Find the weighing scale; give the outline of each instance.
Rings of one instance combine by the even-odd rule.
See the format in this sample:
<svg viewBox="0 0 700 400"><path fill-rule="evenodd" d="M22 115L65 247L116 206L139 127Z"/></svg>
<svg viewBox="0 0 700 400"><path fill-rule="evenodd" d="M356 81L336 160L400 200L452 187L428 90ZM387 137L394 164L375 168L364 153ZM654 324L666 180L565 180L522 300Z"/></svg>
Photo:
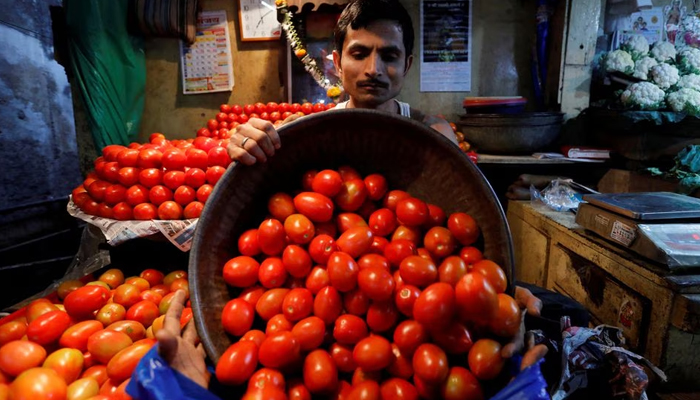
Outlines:
<svg viewBox="0 0 700 400"><path fill-rule="evenodd" d="M676 270L700 267L700 199L668 192L648 192L642 193L594 194L582 196L585 203L579 205L576 218L578 224L608 240L626 247L641 255L666 266L671 270Z"/></svg>

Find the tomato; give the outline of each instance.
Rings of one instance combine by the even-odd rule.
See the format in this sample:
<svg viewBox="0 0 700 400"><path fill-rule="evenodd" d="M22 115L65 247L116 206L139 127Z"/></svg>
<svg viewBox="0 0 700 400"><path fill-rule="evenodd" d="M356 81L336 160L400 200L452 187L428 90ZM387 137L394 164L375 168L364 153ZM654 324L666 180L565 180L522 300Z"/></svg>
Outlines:
<svg viewBox="0 0 700 400"><path fill-rule="evenodd" d="M302 288L294 288L285 297L282 306L282 310L286 318L290 321L295 322L307 317L311 314L313 307L313 295L308 289Z"/></svg>
<svg viewBox="0 0 700 400"><path fill-rule="evenodd" d="M106 366L102 365L94 365L96 366L89 367L82 373L81 378L90 378L96 380L99 386L102 386L108 379L106 371Z"/></svg>
<svg viewBox="0 0 700 400"><path fill-rule="evenodd" d="M501 345L497 342L491 339L480 339L474 343L468 354L468 360L469 368L476 377L481 380L489 380L494 378L500 374L505 362L501 355Z"/></svg>
<svg viewBox="0 0 700 400"><path fill-rule="evenodd" d="M261 345L259 351L259 362L264 366L270 368L282 368L290 365L297 361L300 355L300 344L291 332L285 331L268 336Z"/></svg>
<svg viewBox="0 0 700 400"><path fill-rule="evenodd" d="M133 215L134 219L139 220L152 220L157 218L157 208L153 204L147 203L143 203L136 205L133 209Z"/></svg>
<svg viewBox="0 0 700 400"><path fill-rule="evenodd" d="M217 364L215 373L218 381L227 385L239 385L247 381L254 374L258 361L258 347L254 342L248 341L243 341L232 344L221 356Z"/></svg>
<svg viewBox="0 0 700 400"><path fill-rule="evenodd" d="M381 255L377 254L365 254L359 258L357 262L360 269L361 270L371 267L377 267L384 268L387 272L390 270L390 266L389 262L386 258Z"/></svg>
<svg viewBox="0 0 700 400"><path fill-rule="evenodd" d="M397 223L395 215L392 211L387 208L383 208L373 212L369 218L369 227L373 234L377 236L386 236L392 233L396 229Z"/></svg>
<svg viewBox="0 0 700 400"><path fill-rule="evenodd" d="M367 325L363 319L357 316L345 314L336 319L333 331L333 336L339 344L353 345L357 343L368 335Z"/></svg>
<svg viewBox="0 0 700 400"><path fill-rule="evenodd" d="M183 213L183 217L186 219L192 219L200 217L203 210L204 204L198 201L194 201L185 206Z"/></svg>
<svg viewBox="0 0 700 400"><path fill-rule="evenodd" d="M406 400L418 400L419 396L417 390L411 383L406 380L398 378L390 378L383 382L380 387L381 399Z"/></svg>
<svg viewBox="0 0 700 400"><path fill-rule="evenodd" d="M312 398L311 394L302 381L298 379L294 379L289 382L287 386L287 394L288 400L311 400Z"/></svg>
<svg viewBox="0 0 700 400"><path fill-rule="evenodd" d="M372 213L378 209L377 205L372 201L367 198L363 204L356 212L358 214L364 219L369 219Z"/></svg>
<svg viewBox="0 0 700 400"><path fill-rule="evenodd" d="M329 325L334 323L341 313L343 308L342 299L337 289L331 286L326 286L318 292L314 300L313 309L313 314L323 320L325 324Z"/></svg>
<svg viewBox="0 0 700 400"><path fill-rule="evenodd" d="M375 236L369 250L367 251L368 253L384 255L384 252L389 242L386 238L379 236Z"/></svg>
<svg viewBox="0 0 700 400"><path fill-rule="evenodd" d="M87 199L83 204L81 208L81 210L85 212L86 214L95 216L99 216L100 203L98 203L91 199Z"/></svg>
<svg viewBox="0 0 700 400"><path fill-rule="evenodd" d="M149 301L145 300L139 302L135 304L129 308L126 314L127 319L141 323L144 327L149 327L153 322L160 314L159 307L155 304Z"/></svg>
<svg viewBox="0 0 700 400"><path fill-rule="evenodd" d="M368 309L366 318L368 327L374 332L386 332L394 328L399 318L399 313L397 307L390 301L383 302L373 302Z"/></svg>
<svg viewBox="0 0 700 400"><path fill-rule="evenodd" d="M133 342L127 333L106 329L93 333L88 339L87 346L88 351L94 356L96 360L103 364L107 364L113 356L123 349L129 347Z"/></svg>
<svg viewBox="0 0 700 400"><path fill-rule="evenodd" d="M177 279L187 279L188 276L186 271L182 270L177 270L169 273L163 277L163 284L167 286L168 287Z"/></svg>
<svg viewBox="0 0 700 400"><path fill-rule="evenodd" d="M286 281L288 274L282 261L282 259L275 257L267 257L260 265L258 272L258 281L266 288L274 288L281 287Z"/></svg>
<svg viewBox="0 0 700 400"><path fill-rule="evenodd" d="M460 258L468 265L473 264L483 259L483 255L480 250L474 247L463 247L459 253Z"/></svg>
<svg viewBox="0 0 700 400"><path fill-rule="evenodd" d="M258 231L257 239L262 252L267 255L272 256L280 254L286 245L286 234L282 223L274 219L267 219L259 226Z"/></svg>
<svg viewBox="0 0 700 400"><path fill-rule="evenodd" d="M187 161L187 157L184 151L180 149L176 148L170 148L163 152L162 160L162 165L165 169L170 170L183 170L186 165Z"/></svg>
<svg viewBox="0 0 700 400"><path fill-rule="evenodd" d="M167 201L171 201L173 197L173 193L172 190L162 185L157 185L152 187L149 191L149 198L150 202L157 206L159 206Z"/></svg>
<svg viewBox="0 0 700 400"><path fill-rule="evenodd" d="M365 371L358 367L355 370L352 376L351 380L353 387L361 383L366 381L370 381L379 382L382 377L381 371L375 371L373 372Z"/></svg>
<svg viewBox="0 0 700 400"><path fill-rule="evenodd" d="M486 322L493 318L498 310L498 301L497 294L492 286L482 274L472 272L464 275L455 287L455 296L457 307L457 313L463 321Z"/></svg>
<svg viewBox="0 0 700 400"><path fill-rule="evenodd" d="M391 347L393 355L393 360L391 364L387 367L387 371L391 376L404 379L410 379L414 374L412 363L411 355L407 355L401 352L401 351L395 343L391 343Z"/></svg>
<svg viewBox="0 0 700 400"><path fill-rule="evenodd" d="M67 389L66 400L83 400L91 398L98 395L100 386L97 381L93 378L82 378L75 381L68 385Z"/></svg>
<svg viewBox="0 0 700 400"><path fill-rule="evenodd" d="M216 185L223 175L226 170L223 166L214 165L216 166L211 166L207 168L206 173L207 182L212 186Z"/></svg>
<svg viewBox="0 0 700 400"><path fill-rule="evenodd" d="M338 207L342 210L352 212L358 210L363 204L367 196L367 190L364 183L361 179L350 179L344 181L341 189L334 199Z"/></svg>
<svg viewBox="0 0 700 400"><path fill-rule="evenodd" d="M119 203L124 201L126 197L126 189L123 185L116 184L108 186L105 191L104 198L106 205L113 206Z"/></svg>
<svg viewBox="0 0 700 400"><path fill-rule="evenodd" d="M338 231L342 234L351 228L358 227L367 227L368 225L366 221L359 215L355 213L339 213L336 219Z"/></svg>
<svg viewBox="0 0 700 400"><path fill-rule="evenodd" d="M424 246L431 254L437 257L443 258L448 256L454 252L456 242L450 231L443 227L437 226L431 228L426 234L424 238Z"/></svg>
<svg viewBox="0 0 700 400"><path fill-rule="evenodd" d="M402 239L393 240L386 245L383 254L389 261L393 266L400 266L405 258L416 254L416 245L410 241Z"/></svg>
<svg viewBox="0 0 700 400"><path fill-rule="evenodd" d="M370 298L358 287L348 292L343 295L343 305L345 309L346 313L358 316L362 316L366 314L369 308L370 304Z"/></svg>
<svg viewBox="0 0 700 400"><path fill-rule="evenodd" d="M312 294L316 295L319 291L330 284L330 280L326 269L320 266L315 266L308 275L305 282L305 287L310 290Z"/></svg>
<svg viewBox="0 0 700 400"><path fill-rule="evenodd" d="M133 344L114 355L107 365L107 373L110 379L117 382L123 381L131 376L138 363L141 359L152 347L156 342L155 340L147 339Z"/></svg>
<svg viewBox="0 0 700 400"><path fill-rule="evenodd" d="M287 217L297 212L294 206L294 202L291 196L285 193L280 192L273 195L268 201L268 210L273 217L281 221L285 221Z"/></svg>
<svg viewBox="0 0 700 400"><path fill-rule="evenodd" d="M318 348L323 342L325 335L325 323L320 317L312 316L303 319L295 324L291 330L298 342L302 351L309 351Z"/></svg>
<svg viewBox="0 0 700 400"><path fill-rule="evenodd" d="M423 241L423 236L421 231L419 227L410 227L403 225L399 225L393 233L391 237L391 241L400 240L406 240L412 242L417 248Z"/></svg>
<svg viewBox="0 0 700 400"><path fill-rule="evenodd" d="M390 190L385 196L383 200L383 206L389 209L394 212L396 211L396 207L398 202L404 199L411 198L410 194L402 190Z"/></svg>
<svg viewBox="0 0 700 400"><path fill-rule="evenodd" d="M355 288L357 284L357 279L359 272L359 268L353 258L349 255L340 251L339 251L332 254L327 265L327 269L330 281L333 287L334 287L341 292L346 292Z"/></svg>
<svg viewBox="0 0 700 400"><path fill-rule="evenodd" d="M446 400L483 400L484 396L480 384L474 375L465 368L457 366L450 368L447 378L440 388L441 392L442 398Z"/></svg>
<svg viewBox="0 0 700 400"><path fill-rule="evenodd" d="M196 189L200 187L206 183L206 175L205 171L199 168L189 168L185 173L185 180L184 182L186 185Z"/></svg>
<svg viewBox="0 0 700 400"><path fill-rule="evenodd" d="M26 322L14 320L6 323L0 326L0 346L11 341L21 339L25 335L27 328Z"/></svg>
<svg viewBox="0 0 700 400"><path fill-rule="evenodd" d="M275 387L267 387L263 389L256 389L252 391L250 390L245 393L241 400L288 400L286 395L284 391L279 389Z"/></svg>
<svg viewBox="0 0 700 400"><path fill-rule="evenodd" d="M133 400L133 398L126 393L126 388L130 382L131 378L127 378L127 379L120 383L117 388L113 395L114 395L115 399L118 400Z"/></svg>
<svg viewBox="0 0 700 400"><path fill-rule="evenodd" d="M381 400L380 389L378 383L372 380L368 380L360 383L356 385L353 384L352 388L347 397L348 400Z"/></svg>
<svg viewBox="0 0 700 400"><path fill-rule="evenodd" d="M473 344L470 333L466 327L460 323L456 322L452 322L446 328L440 329L435 329L431 331L431 335L433 342L439 346L449 354L463 354L469 351Z"/></svg>
<svg viewBox="0 0 700 400"><path fill-rule="evenodd" d="M301 109L301 105L298 103L292 103L291 105L290 103L289 111L293 113L296 113L300 111Z"/></svg>
<svg viewBox="0 0 700 400"><path fill-rule="evenodd" d="M110 399L114 399L116 395L116 390L117 392L119 382L115 382L111 379L108 379L101 385L99 395L107 398L103 400Z"/></svg>
<svg viewBox="0 0 700 400"><path fill-rule="evenodd" d="M140 293L139 298L140 300L145 301L149 301L157 305L159 304L163 297L161 294L151 289L149 289ZM184 280L182 280L186 282L188 281Z"/></svg>
<svg viewBox="0 0 700 400"><path fill-rule="evenodd" d="M473 217L465 213L454 213L449 216L448 221L448 227L458 242L465 246L473 244L478 238L480 234L479 228Z"/></svg>
<svg viewBox="0 0 700 400"><path fill-rule="evenodd" d="M130 284L125 283L121 285L114 290L113 299L112 299L115 303L123 305L126 308L128 308L140 301L140 297L141 291L137 286Z"/></svg>
<svg viewBox="0 0 700 400"><path fill-rule="evenodd" d="M316 223L315 225L316 231L316 235L327 235L333 237L337 236L337 229L335 224L331 221L323 223Z"/></svg>
<svg viewBox="0 0 700 400"><path fill-rule="evenodd" d="M150 291L151 290L156 293L164 297L170 292L169 287L163 284L158 284L156 285L151 287Z"/></svg>
<svg viewBox="0 0 700 400"><path fill-rule="evenodd" d="M260 247L258 243L257 235L258 229L250 229L245 232L239 237L238 242L238 249L241 254L245 256L253 257L261 253Z"/></svg>
<svg viewBox="0 0 700 400"><path fill-rule="evenodd" d="M293 199L294 206L298 212L306 216L313 222L327 222L331 220L334 210L334 202L329 198L319 193L311 192L302 192Z"/></svg>
<svg viewBox="0 0 700 400"><path fill-rule="evenodd" d="M83 355L81 351L74 349L69 349L66 348L57 350L48 356L44 362L42 367L53 369L68 384L69 384L76 380L80 375L83 369Z"/></svg>
<svg viewBox="0 0 700 400"><path fill-rule="evenodd" d="M41 346L31 341L23 340L18 340L5 343L0 349L0 370L5 373L12 376L18 376L23 372L32 368L40 366L46 358L46 350Z"/></svg>
<svg viewBox="0 0 700 400"><path fill-rule="evenodd" d="M303 278L307 276L312 267L312 261L310 255L303 247L296 245L289 245L285 247L282 256L282 261L286 270L292 277L299 278Z"/></svg>
<svg viewBox="0 0 700 400"><path fill-rule="evenodd" d="M449 284L453 286L467 273L467 266L463 260L463 259L457 256L449 256L442 261L438 270L439 281Z"/></svg>
<svg viewBox="0 0 700 400"><path fill-rule="evenodd" d="M394 360L394 355L389 341L381 336L375 335L364 338L355 345L353 352L353 359L357 366L368 372L381 370L388 367Z"/></svg>
<svg viewBox="0 0 700 400"><path fill-rule="evenodd" d="M303 379L305 385L312 394L330 393L336 389L338 384L338 371L334 361L330 354L324 350L319 349L311 352L306 356L303 366Z"/></svg>
<svg viewBox="0 0 700 400"><path fill-rule="evenodd" d="M216 146L208 150L208 163L209 167L217 166L225 168L232 162L231 158L228 154L227 150L223 147Z"/></svg>
<svg viewBox="0 0 700 400"><path fill-rule="evenodd" d="M421 292L416 286L406 284L400 287L397 284L397 290L395 296L395 303L399 311L403 314L411 318L413 317L414 304Z"/></svg>
<svg viewBox="0 0 700 400"><path fill-rule="evenodd" d="M175 293L171 292L164 296L158 306L160 311L161 315L165 314L169 308L175 295Z"/></svg>
<svg viewBox="0 0 700 400"><path fill-rule="evenodd" d="M429 228L437 226L444 226L446 221L447 217L444 211L439 206L432 204L427 204L428 208L429 214L425 227Z"/></svg>
<svg viewBox="0 0 700 400"><path fill-rule="evenodd" d="M139 183L147 188L151 188L162 183L163 175L162 170L157 168L145 168L140 171L139 178Z"/></svg>
<svg viewBox="0 0 700 400"><path fill-rule="evenodd" d="M376 174L372 174L364 177L364 182L367 189L369 199L375 201L381 200L387 192L388 185L386 179L382 175Z"/></svg>
<svg viewBox="0 0 700 400"><path fill-rule="evenodd" d="M113 208L113 218L117 220L121 220L121 221L133 219L133 209L130 205L125 202L117 203Z"/></svg>
<svg viewBox="0 0 700 400"><path fill-rule="evenodd" d="M240 338L239 342L240 341L251 341L255 343L259 347L265 339L267 335L263 332L259 330L251 330L247 332Z"/></svg>
<svg viewBox="0 0 700 400"><path fill-rule="evenodd" d="M359 270L358 279L358 283L360 290L366 294L371 299L377 301L382 301L389 300L394 294L395 284L391 274L388 269L382 266L370 266L370 267Z"/></svg>
<svg viewBox="0 0 700 400"><path fill-rule="evenodd" d="M114 215L111 207L108 205L104 203L100 203L98 207L97 216L98 216L102 218L114 219Z"/></svg>
<svg viewBox="0 0 700 400"><path fill-rule="evenodd" d="M160 151L153 149L143 149L139 151L138 160L138 166L141 168L161 168L162 154Z"/></svg>
<svg viewBox="0 0 700 400"><path fill-rule="evenodd" d="M117 179L119 183L127 188L137 184L139 182L140 168L130 167L122 167L118 172Z"/></svg>
<svg viewBox="0 0 700 400"><path fill-rule="evenodd" d="M284 227L286 234L293 243L300 244L305 244L310 242L314 238L315 228L311 220L302 214L292 214L284 220Z"/></svg>
<svg viewBox="0 0 700 400"><path fill-rule="evenodd" d="M157 211L158 215L158 219L163 220L175 220L182 219L183 215L183 210L182 206L174 201L166 201L158 206Z"/></svg>
<svg viewBox="0 0 700 400"><path fill-rule="evenodd" d="M117 155L117 161L121 167L136 167L138 163L138 159L139 151L135 149L122 149Z"/></svg>
<svg viewBox="0 0 700 400"><path fill-rule="evenodd" d="M313 106L313 111L314 113L321 112L326 110L325 105L321 103L315 103Z"/></svg>
<svg viewBox="0 0 700 400"><path fill-rule="evenodd" d="M424 343L417 348L413 356L412 360L415 376L423 380L429 384L442 384L447 377L449 368L446 354L443 350L434 344Z"/></svg>
<svg viewBox="0 0 700 400"><path fill-rule="evenodd" d="M88 338L94 333L103 330L103 324L99 321L89 320L87 321L79 322L65 330L60 337L59 344L62 347L76 349L86 353Z"/></svg>
<svg viewBox="0 0 700 400"><path fill-rule="evenodd" d="M97 279L106 283L113 289L120 285L124 283L124 275L122 271L118 269L115 268L107 270Z"/></svg>
<svg viewBox="0 0 700 400"><path fill-rule="evenodd" d="M79 288L67 295L64 301L64 305L68 314L77 319L87 319L92 318L94 312L98 310L107 303L110 297L110 292L106 289L99 286L90 285Z"/></svg>
<svg viewBox="0 0 700 400"><path fill-rule="evenodd" d="M248 382L248 390L263 389L270 386L284 391L286 387L285 379L282 373L274 369L262 368L253 373Z"/></svg>
<svg viewBox="0 0 700 400"><path fill-rule="evenodd" d="M336 242L339 249L354 258L356 258L365 253L371 245L373 240L373 235L370 229L371 228L359 226L348 229L340 235Z"/></svg>
<svg viewBox="0 0 700 400"><path fill-rule="evenodd" d="M473 264L471 271L484 275L497 293L504 293L507 288L507 278L504 271L495 263L489 260L480 260Z"/></svg>
<svg viewBox="0 0 700 400"><path fill-rule="evenodd" d="M439 282L430 285L424 289L414 304L413 313L414 319L418 322L424 325L432 328L439 329L447 324L452 320L455 309L455 296L453 287L446 283Z"/></svg>
<svg viewBox="0 0 700 400"><path fill-rule="evenodd" d="M254 286L243 289L240 294L238 298L242 299L246 301L255 307L258 301L263 295L267 291L262 287L258 286Z"/></svg>
<svg viewBox="0 0 700 400"><path fill-rule="evenodd" d="M405 320L398 325L394 331L393 338L394 342L401 352L403 354L409 357L413 355L416 349L422 344L428 342L429 338L427 329L422 325L414 320Z"/></svg>
<svg viewBox="0 0 700 400"><path fill-rule="evenodd" d="M67 389L66 382L53 370L49 368L33 368L24 372L16 378L9 388L9 398L15 400L63 399L66 397Z"/></svg>
<svg viewBox="0 0 700 400"><path fill-rule="evenodd" d="M412 255L405 258L401 263L399 269L401 277L405 283L416 286L420 288L425 287L437 281L438 275L437 268L433 262L431 261L416 255Z"/></svg>
<svg viewBox="0 0 700 400"><path fill-rule="evenodd" d="M253 258L246 256L239 256L230 260L224 265L223 274L224 279L228 285L236 287L248 287L254 285L258 280L259 263Z"/></svg>
<svg viewBox="0 0 700 400"><path fill-rule="evenodd" d="M333 360L336 365L338 370L348 373L353 371L358 368L353 358L353 347L348 346L337 343L333 343L330 348L330 353Z"/></svg>
<svg viewBox="0 0 700 400"><path fill-rule="evenodd" d="M515 337L519 330L521 321L521 313L517 303L513 298L503 293L498 293L498 309L495 316L490 320L489 325L491 331L500 336L510 338Z"/></svg>
<svg viewBox="0 0 700 400"><path fill-rule="evenodd" d="M271 289L265 292L260 298L255 306L257 312L263 320L267 321L276 315L282 313L282 305L285 297L290 290L285 288L278 288L274 289Z"/></svg>
<svg viewBox="0 0 700 400"><path fill-rule="evenodd" d="M174 201L183 207L192 202L195 201L196 195L196 191L192 188L185 185L181 185L174 190L173 197Z"/></svg>
<svg viewBox="0 0 700 400"><path fill-rule="evenodd" d="M306 115L312 114L313 112L313 105L310 103L303 103L301 106L300 111L304 113Z"/></svg>
<svg viewBox="0 0 700 400"><path fill-rule="evenodd" d="M181 186L185 184L185 172L181 171L172 170L167 172L163 175L162 182L163 180L163 185L172 190L175 190Z"/></svg>
<svg viewBox="0 0 700 400"><path fill-rule="evenodd" d="M93 200L100 202L104 200L104 194L106 190L110 185L110 183L105 181L97 180L91 184L87 189L88 193L89 193Z"/></svg>
<svg viewBox="0 0 700 400"><path fill-rule="evenodd" d="M427 204L421 200L409 197L398 201L396 205L396 215L398 223L411 227L418 227L425 224L428 220L429 212Z"/></svg>

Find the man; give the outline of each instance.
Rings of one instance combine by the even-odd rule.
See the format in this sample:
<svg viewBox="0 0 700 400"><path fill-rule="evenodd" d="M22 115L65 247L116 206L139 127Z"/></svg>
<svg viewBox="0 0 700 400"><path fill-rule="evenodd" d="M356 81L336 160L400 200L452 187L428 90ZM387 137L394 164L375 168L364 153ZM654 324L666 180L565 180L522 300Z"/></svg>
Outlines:
<svg viewBox="0 0 700 400"><path fill-rule="evenodd" d="M336 50L333 54L334 64L349 98L347 102L339 104L336 108L367 108L402 115L424 123L456 142L455 135L447 122L440 118L429 116L396 100L413 60L412 50L414 42L414 34L410 17L404 7L396 0L354 0L347 5L338 22L335 30ZM171 308L166 315L164 329L156 334L160 344L160 354L171 366L202 386L208 387L209 375L205 367L201 345L195 349L196 333L191 323L180 336L179 318L185 293L178 293L173 300ZM265 161L281 148L280 137L274 126L268 121L253 118L247 123L237 127L227 149L233 160L249 165ZM515 299L528 314L539 315L542 303L529 290L517 287ZM536 346L523 357L523 368L536 362L546 354L546 346ZM509 358L522 349L523 331L509 344L503 347L502 355Z"/></svg>

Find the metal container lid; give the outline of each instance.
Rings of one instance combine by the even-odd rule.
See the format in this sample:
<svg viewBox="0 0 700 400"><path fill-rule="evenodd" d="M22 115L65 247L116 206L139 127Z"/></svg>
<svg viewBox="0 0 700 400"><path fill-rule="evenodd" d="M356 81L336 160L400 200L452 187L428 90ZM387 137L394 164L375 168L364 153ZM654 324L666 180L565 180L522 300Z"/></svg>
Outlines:
<svg viewBox="0 0 700 400"><path fill-rule="evenodd" d="M700 199L669 192L643 192L641 193L590 194L583 196L583 200L598 207L638 220L651 220L656 221L700 218Z"/></svg>

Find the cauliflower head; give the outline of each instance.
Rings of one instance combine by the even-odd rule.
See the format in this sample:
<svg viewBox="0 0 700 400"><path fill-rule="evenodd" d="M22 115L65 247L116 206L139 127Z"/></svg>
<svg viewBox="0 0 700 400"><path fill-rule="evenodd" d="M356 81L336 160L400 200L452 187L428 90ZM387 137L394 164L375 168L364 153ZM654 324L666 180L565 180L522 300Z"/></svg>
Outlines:
<svg viewBox="0 0 700 400"><path fill-rule="evenodd" d="M637 60L645 56L649 53L649 44L647 40L644 36L640 35L632 35L627 41L622 44L620 48L628 53L632 56L633 60Z"/></svg>
<svg viewBox="0 0 700 400"><path fill-rule="evenodd" d="M631 85L621 94L621 101L626 107L644 110L657 110L664 105L665 92L652 82L639 82Z"/></svg>
<svg viewBox="0 0 700 400"><path fill-rule="evenodd" d="M690 74L688 75L681 76L677 84L680 89L686 88L696 90L700 92L700 74Z"/></svg>
<svg viewBox="0 0 700 400"><path fill-rule="evenodd" d="M644 57L636 61L635 66L634 72L633 76L640 79L645 80L649 79L648 73L649 74L650 69L658 65L657 59L650 57Z"/></svg>
<svg viewBox="0 0 700 400"><path fill-rule="evenodd" d="M683 88L668 95L667 101L672 110L676 112L684 112L690 115L695 116L700 115L700 91L688 88Z"/></svg>
<svg viewBox="0 0 700 400"><path fill-rule="evenodd" d="M607 54L605 61L605 68L607 72L613 72L618 71L627 74L632 74L634 71L634 62L631 55L627 52L623 50L616 50Z"/></svg>
<svg viewBox="0 0 700 400"><path fill-rule="evenodd" d="M668 64L663 63L651 68L650 73L652 79L661 89L665 90L669 88L677 83L680 77L679 71L675 66Z"/></svg>
<svg viewBox="0 0 700 400"><path fill-rule="evenodd" d="M650 51L650 55L656 60L660 63L662 62L666 62L675 60L677 54L675 46L669 42L665 41L657 41L653 46Z"/></svg>
<svg viewBox="0 0 700 400"><path fill-rule="evenodd" d="M696 32L700 31L700 19L696 16L692 15L688 15L683 18L683 19L681 23L681 26L684 31L689 31Z"/></svg>
<svg viewBox="0 0 700 400"><path fill-rule="evenodd" d="M695 48L687 48L678 53L678 65L681 71L685 74L700 74L700 50Z"/></svg>

